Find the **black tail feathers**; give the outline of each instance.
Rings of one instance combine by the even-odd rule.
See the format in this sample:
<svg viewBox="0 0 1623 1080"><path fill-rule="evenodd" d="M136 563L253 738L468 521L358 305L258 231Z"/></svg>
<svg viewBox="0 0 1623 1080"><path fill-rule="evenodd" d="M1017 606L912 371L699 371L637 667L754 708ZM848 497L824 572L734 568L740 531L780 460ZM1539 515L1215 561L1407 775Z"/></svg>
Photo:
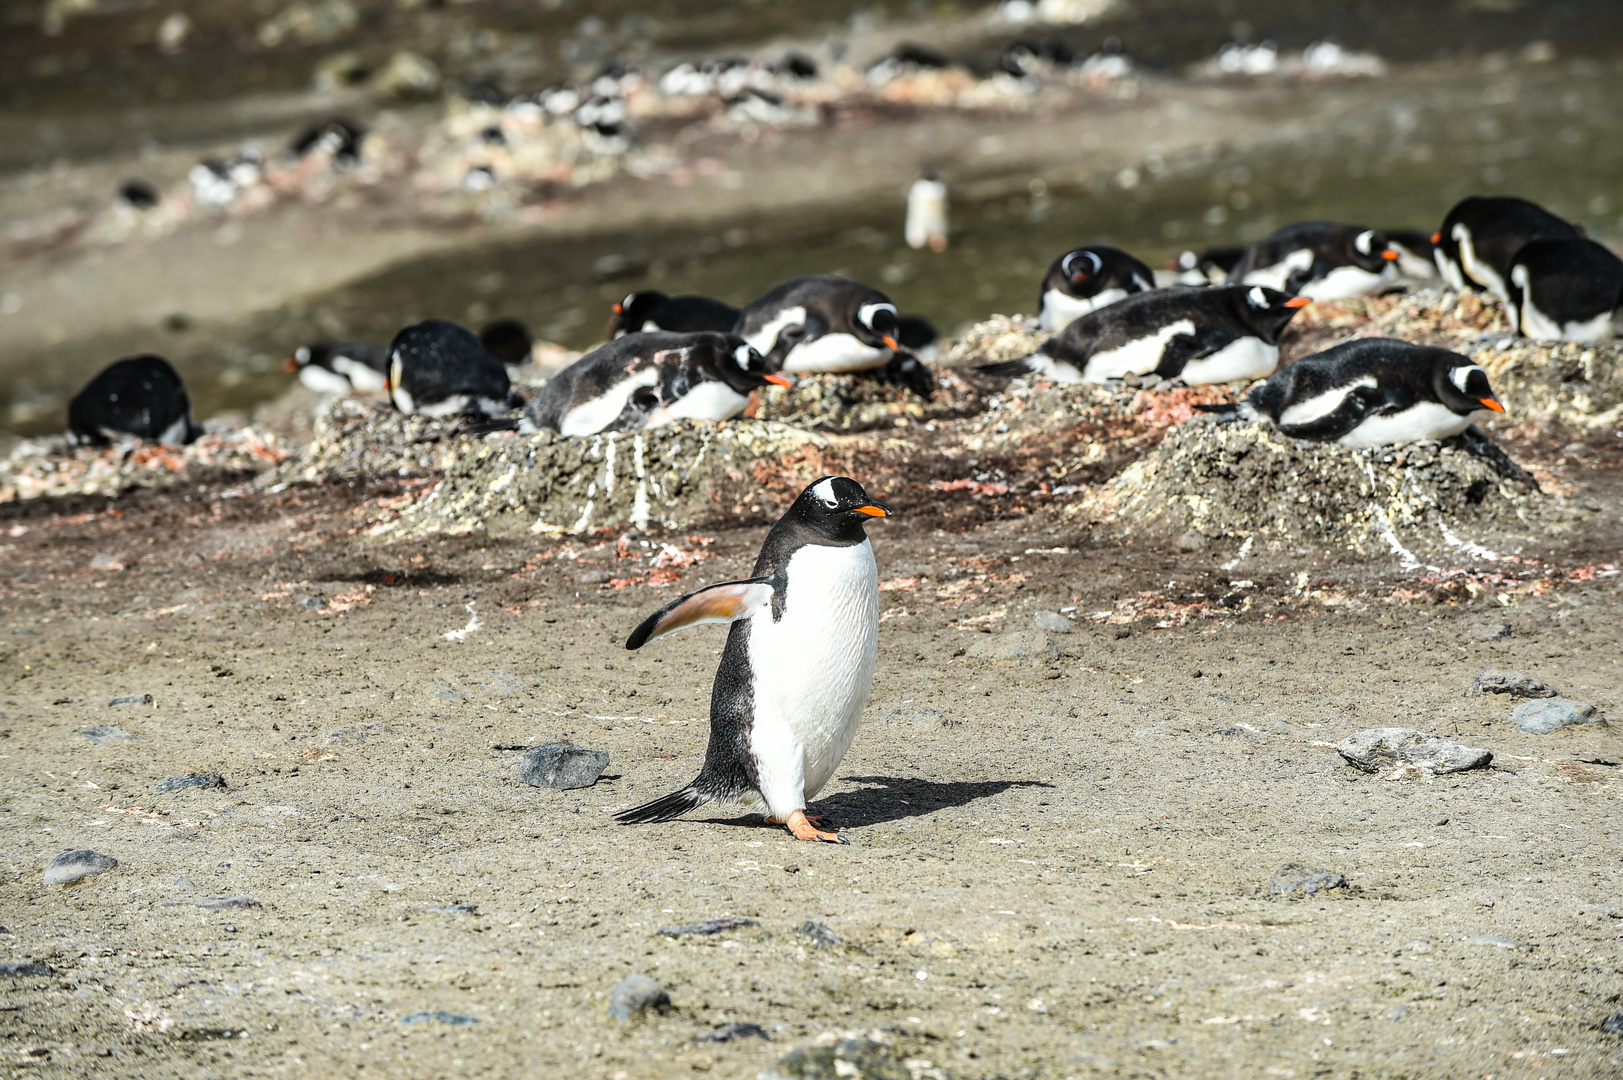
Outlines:
<svg viewBox="0 0 1623 1080"><path fill-rule="evenodd" d="M1221 419L1237 419L1239 415L1239 403L1218 403L1216 404L1195 404L1194 407L1197 411L1214 414Z"/></svg>
<svg viewBox="0 0 1623 1080"><path fill-rule="evenodd" d="M1003 378L1014 378L1029 374L1033 371L1028 357L1022 357L1017 359L981 365L976 368L977 372L984 375Z"/></svg>
<svg viewBox="0 0 1623 1080"><path fill-rule="evenodd" d="M700 792L695 785L691 784L685 788L616 815L616 820L623 824L647 824L672 820L685 814L710 801L711 797Z"/></svg>

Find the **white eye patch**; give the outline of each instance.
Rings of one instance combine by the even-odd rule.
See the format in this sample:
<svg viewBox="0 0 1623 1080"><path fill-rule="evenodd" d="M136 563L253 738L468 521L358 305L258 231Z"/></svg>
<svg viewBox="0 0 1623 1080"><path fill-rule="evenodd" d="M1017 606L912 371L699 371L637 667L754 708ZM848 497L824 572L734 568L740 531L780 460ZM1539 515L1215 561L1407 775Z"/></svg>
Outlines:
<svg viewBox="0 0 1623 1080"><path fill-rule="evenodd" d="M1480 366L1472 364L1460 366L1452 369L1449 375L1450 380L1462 394L1466 393L1466 383L1473 372L1484 372Z"/></svg>
<svg viewBox="0 0 1623 1080"><path fill-rule="evenodd" d="M622 300L621 304L622 308L629 308L637 295L636 292L628 295Z"/></svg>
<svg viewBox="0 0 1623 1080"><path fill-rule="evenodd" d="M1269 305L1264 289L1260 286L1254 286L1247 294L1248 303L1255 308L1266 309Z"/></svg>
<svg viewBox="0 0 1623 1080"><path fill-rule="evenodd" d="M1367 255L1371 253L1375 234L1372 230L1366 230L1357 236L1354 243L1355 248L1362 254Z"/></svg>
<svg viewBox="0 0 1623 1080"><path fill-rule="evenodd" d="M742 345L735 349L733 354L736 362L741 369L748 370L752 358L755 354L755 350L748 345Z"/></svg>
<svg viewBox="0 0 1623 1080"><path fill-rule="evenodd" d="M888 311L894 319L897 315L897 311L893 304L885 303L872 303L861 306L858 312L858 321L869 329L873 329L873 321L879 312Z"/></svg>
<svg viewBox="0 0 1623 1080"><path fill-rule="evenodd" d="M831 477L823 480L814 486L813 494L831 508L838 506L838 500L834 493Z"/></svg>

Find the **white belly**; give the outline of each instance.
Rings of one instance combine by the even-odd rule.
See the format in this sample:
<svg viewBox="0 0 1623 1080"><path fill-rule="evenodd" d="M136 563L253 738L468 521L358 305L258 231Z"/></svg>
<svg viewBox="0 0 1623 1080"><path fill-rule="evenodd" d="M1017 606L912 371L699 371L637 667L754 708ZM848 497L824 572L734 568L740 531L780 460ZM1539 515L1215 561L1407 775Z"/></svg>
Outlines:
<svg viewBox="0 0 1623 1080"><path fill-rule="evenodd" d="M1300 291L1301 295L1313 300L1334 300L1358 297L1371 294L1396 281L1396 274L1375 273L1353 265L1335 267L1327 275L1304 284Z"/></svg>
<svg viewBox="0 0 1623 1080"><path fill-rule="evenodd" d="M1369 418L1338 441L1341 445L1351 447L1377 447L1408 442L1445 439L1461 433L1473 422L1471 416L1461 416L1439 403L1422 402L1398 413Z"/></svg>
<svg viewBox="0 0 1623 1080"><path fill-rule="evenodd" d="M659 379L659 371L653 367L647 367L633 376L616 383L601 395L576 405L564 414L559 423L560 434L567 436L580 436L597 434L619 417L630 397L637 389L655 385Z"/></svg>
<svg viewBox="0 0 1623 1080"><path fill-rule="evenodd" d="M346 378L353 388L363 391L374 392L382 390L385 385L385 379L382 373L348 357L340 356L333 359L332 364L333 370ZM304 370L311 370L308 365Z"/></svg>
<svg viewBox="0 0 1623 1080"><path fill-rule="evenodd" d="M1456 263L1445 255L1442 249L1439 247L1434 250L1434 259L1438 269L1448 286L1457 291L1463 291L1466 287L1464 279Z"/></svg>
<svg viewBox="0 0 1623 1080"><path fill-rule="evenodd" d="M1525 282L1518 280L1524 291L1519 319L1515 318L1516 310L1508 307L1519 332L1529 338L1544 341L1594 342L1610 338L1617 333L1613 311L1604 312L1589 320L1561 322L1539 310L1531 298ZM1512 271L1519 278L1525 276L1523 267L1519 266Z"/></svg>
<svg viewBox="0 0 1623 1080"><path fill-rule="evenodd" d="M1508 291L1504 281L1496 270L1478 258L1475 252L1470 231L1462 224L1456 224L1453 229L1454 238L1458 244L1460 265L1464 275L1503 301L1508 300Z"/></svg>
<svg viewBox="0 0 1623 1080"><path fill-rule="evenodd" d="M855 735L870 690L877 653L878 609L877 571L870 542L850 547L805 546L794 554L787 568L788 589L782 619L774 623L770 604L751 618L749 651L753 678L754 705L751 744L769 813L780 819L803 807L831 778Z"/></svg>
<svg viewBox="0 0 1623 1080"><path fill-rule="evenodd" d="M718 421L732 418L740 414L747 405L748 398L723 382L705 381L693 388L689 393L667 406L658 407L649 414L646 424L646 428L657 428L683 418Z"/></svg>
<svg viewBox="0 0 1623 1080"><path fill-rule="evenodd" d="M1235 340L1209 356L1188 362L1178 377L1191 386L1262 378L1272 374L1278 365L1279 351L1277 346L1270 345L1255 337L1244 337Z"/></svg>
<svg viewBox="0 0 1623 1080"><path fill-rule="evenodd" d="M1249 271L1242 280L1245 285L1259 285L1281 291L1287 291L1286 282L1295 272L1309 270L1314 263L1314 252L1310 249L1299 249L1292 252L1278 263Z"/></svg>
<svg viewBox="0 0 1623 1080"><path fill-rule="evenodd" d="M1087 360L1084 381L1102 383L1119 379L1128 374L1143 374L1154 370L1159 363L1167 345L1173 337L1183 334L1193 334L1196 329L1192 320L1185 318L1163 327L1152 336L1141 338L1109 351L1096 353Z"/></svg>
<svg viewBox="0 0 1623 1080"><path fill-rule="evenodd" d="M350 380L319 365L309 364L299 369L299 379L302 384L319 393L327 395L348 395L353 391L354 387ZM381 376L379 380L381 386Z"/></svg>
<svg viewBox="0 0 1623 1080"><path fill-rule="evenodd" d="M1058 290L1049 290L1044 293L1039 323L1040 329L1050 332L1062 331L1070 322L1081 316L1125 298L1129 293L1123 288L1105 289L1092 297L1076 298Z"/></svg>
<svg viewBox="0 0 1623 1080"><path fill-rule="evenodd" d="M790 351L784 362L782 370L789 373L812 372L845 372L871 370L883 365L886 351L863 343L854 336L846 333L829 333L811 341L800 344Z"/></svg>

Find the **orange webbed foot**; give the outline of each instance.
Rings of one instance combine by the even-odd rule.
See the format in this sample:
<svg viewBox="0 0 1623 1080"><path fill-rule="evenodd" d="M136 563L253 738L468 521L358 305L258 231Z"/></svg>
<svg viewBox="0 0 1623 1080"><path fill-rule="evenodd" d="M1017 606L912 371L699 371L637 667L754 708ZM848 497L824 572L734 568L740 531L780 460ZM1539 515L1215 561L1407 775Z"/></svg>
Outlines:
<svg viewBox="0 0 1623 1080"><path fill-rule="evenodd" d="M814 819L808 816L803 809L791 812L785 823L788 829L797 839L847 845L847 840L835 833L820 831L814 826L813 821L826 825L826 820L820 817Z"/></svg>

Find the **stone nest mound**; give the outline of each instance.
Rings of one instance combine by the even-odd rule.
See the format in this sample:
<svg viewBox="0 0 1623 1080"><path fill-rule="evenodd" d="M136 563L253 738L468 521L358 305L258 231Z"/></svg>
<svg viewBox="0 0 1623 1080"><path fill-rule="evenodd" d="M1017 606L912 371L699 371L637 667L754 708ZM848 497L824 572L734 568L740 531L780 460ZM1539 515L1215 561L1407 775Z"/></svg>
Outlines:
<svg viewBox="0 0 1623 1080"><path fill-rule="evenodd" d="M273 432L251 427L206 434L184 448L129 442L103 447L71 447L65 437L21 440L0 463L0 504L44 497L81 496L116 496L130 489L164 487L185 482L224 480L273 469L291 458L294 451Z"/></svg>
<svg viewBox="0 0 1623 1080"><path fill-rule="evenodd" d="M312 439L296 457L262 479L265 484L325 481L362 478L409 478L439 475L473 452L481 444L478 437L461 432L466 421L457 416L438 420L398 413L388 402L363 398L333 398L324 402L314 421Z"/></svg>
<svg viewBox="0 0 1623 1080"><path fill-rule="evenodd" d="M905 387L884 383L866 374L811 374L798 376L792 388L771 387L758 394L751 416L761 420L772 420L811 430L846 433L902 428L934 420L950 420L984 411L985 396L958 372L936 367L937 387L931 399L924 400Z"/></svg>
<svg viewBox="0 0 1623 1080"><path fill-rule="evenodd" d="M1364 554L1396 554L1407 563L1417 563L1414 552L1452 552L1457 556L1485 556L1496 546L1537 538L1582 522L1585 512L1541 493L1531 478L1487 439L1471 434L1447 441L1368 451L1294 439L1264 425L1199 421L1174 427L1155 449L1075 504L1071 511L1126 533L1152 539L1231 538L1273 549L1303 545L1354 550Z"/></svg>

